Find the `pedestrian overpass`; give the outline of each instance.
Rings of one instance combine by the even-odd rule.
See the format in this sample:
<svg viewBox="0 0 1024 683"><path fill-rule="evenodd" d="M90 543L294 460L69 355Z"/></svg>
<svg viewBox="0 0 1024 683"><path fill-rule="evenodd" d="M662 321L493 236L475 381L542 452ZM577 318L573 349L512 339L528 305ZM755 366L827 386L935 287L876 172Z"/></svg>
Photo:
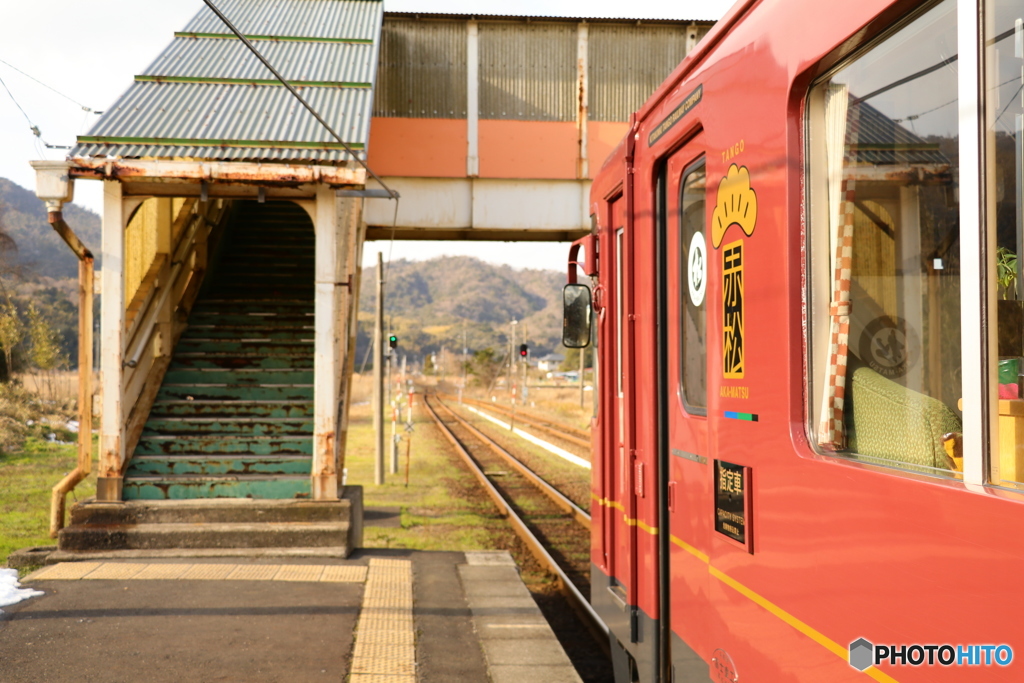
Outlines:
<svg viewBox="0 0 1024 683"><path fill-rule="evenodd" d="M83 305L91 295L91 248L102 254L101 372L102 400L96 499L105 502L210 498L340 501L355 345L361 257L366 239L573 240L591 230L587 200L591 175L627 130L630 115L709 29L710 22L573 19L530 17L387 14L376 0L223 0L221 10L344 139L335 141L208 8L202 9L61 162L36 162L39 197L47 202L51 222L82 259ZM77 182L86 180L104 183L102 245L80 245L60 212ZM63 496L90 471L88 395L81 396L83 434L78 468L54 490L53 532L63 527ZM365 162L401 200L379 198L382 187L360 162ZM92 363L85 353L80 371L86 388Z"/></svg>

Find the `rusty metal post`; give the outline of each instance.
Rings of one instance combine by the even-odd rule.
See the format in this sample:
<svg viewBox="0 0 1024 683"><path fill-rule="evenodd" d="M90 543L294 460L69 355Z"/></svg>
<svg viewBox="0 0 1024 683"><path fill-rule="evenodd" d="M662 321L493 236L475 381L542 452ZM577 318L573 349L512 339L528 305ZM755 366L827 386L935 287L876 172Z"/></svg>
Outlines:
<svg viewBox="0 0 1024 683"><path fill-rule="evenodd" d="M384 453L384 405L383 338L384 282L382 253L378 251L377 262L377 297L373 343L374 366L373 422L375 437L375 457L374 478L375 484L380 485L384 483L385 458Z"/></svg>
<svg viewBox="0 0 1024 683"><path fill-rule="evenodd" d="M341 329L338 290L339 261L344 260L339 252L343 223L336 193L326 185L318 187L315 205L315 290L314 313L315 326L314 339L314 437L311 479L311 491L314 500L337 500L339 496L339 476L337 435L338 421L339 379L342 375L338 348L343 333Z"/></svg>
<svg viewBox="0 0 1024 683"><path fill-rule="evenodd" d="M589 176L588 129L589 92L588 77L589 59L588 55L589 35L589 30L587 22L578 23L577 35L577 141L578 147L577 170L577 179L584 180Z"/></svg>
<svg viewBox="0 0 1024 683"><path fill-rule="evenodd" d="M86 249L79 263L79 307L78 406L79 422L77 467L52 489L51 500L50 537L55 538L64 526L66 506L66 494L91 473L92 435L93 313L93 300L94 280L93 257Z"/></svg>

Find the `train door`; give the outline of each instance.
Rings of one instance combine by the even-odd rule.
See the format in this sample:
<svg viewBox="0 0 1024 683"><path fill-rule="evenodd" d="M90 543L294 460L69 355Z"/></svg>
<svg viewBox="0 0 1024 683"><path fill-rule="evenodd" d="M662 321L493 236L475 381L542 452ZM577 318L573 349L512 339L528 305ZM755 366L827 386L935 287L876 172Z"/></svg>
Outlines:
<svg viewBox="0 0 1024 683"><path fill-rule="evenodd" d="M601 347L609 350L604 359L603 387L608 387L604 397L611 410L605 412L607 421L605 449L604 494L603 516L604 546L609 555L608 568L610 575L608 590L621 618L608 625L620 640L628 644L634 639L629 605L636 605L635 569L636 555L636 529L624 522L634 506L631 465L628 446L629 412L627 403L628 373L627 324L628 314L624 309L627 265L626 260L624 199L620 196L609 205L610 226L606 243L602 244L602 269L607 268L606 313L601 320L605 335Z"/></svg>
<svg viewBox="0 0 1024 683"><path fill-rule="evenodd" d="M706 322L708 275L707 215L705 201L706 175L704 137L700 132L669 158L661 171L660 227L663 274L661 279L662 361L661 401L662 435L662 470L666 476L668 538L663 540L662 552L668 554L667 579L662 581L663 601L669 616L669 662L674 683L709 680L709 668L701 654L706 655L706 611L712 482L707 426L708 387L706 354L707 346Z"/></svg>

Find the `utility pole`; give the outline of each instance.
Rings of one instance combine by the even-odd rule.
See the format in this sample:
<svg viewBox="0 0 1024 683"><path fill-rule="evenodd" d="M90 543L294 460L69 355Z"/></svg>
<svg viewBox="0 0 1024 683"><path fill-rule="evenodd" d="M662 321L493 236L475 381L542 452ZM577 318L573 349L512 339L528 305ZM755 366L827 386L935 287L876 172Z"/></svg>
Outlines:
<svg viewBox="0 0 1024 683"><path fill-rule="evenodd" d="M509 366L508 383L510 391L512 390L514 377L515 377L515 336L517 320L513 319L510 324L511 331L510 335L509 358Z"/></svg>
<svg viewBox="0 0 1024 683"><path fill-rule="evenodd" d="M375 456L374 479L376 485L382 485L384 481L384 396L383 337L384 285L382 252L378 252L377 265L377 299L373 342L374 360L374 375L373 420L376 449Z"/></svg>
<svg viewBox="0 0 1024 683"><path fill-rule="evenodd" d="M511 395L511 417L510 428L514 430L515 426L516 392L516 386L515 382L516 376L516 370L515 366L516 358L515 352L516 348L515 341L515 334L517 322L514 318L511 322L511 344L509 354L510 361L509 370L509 380Z"/></svg>

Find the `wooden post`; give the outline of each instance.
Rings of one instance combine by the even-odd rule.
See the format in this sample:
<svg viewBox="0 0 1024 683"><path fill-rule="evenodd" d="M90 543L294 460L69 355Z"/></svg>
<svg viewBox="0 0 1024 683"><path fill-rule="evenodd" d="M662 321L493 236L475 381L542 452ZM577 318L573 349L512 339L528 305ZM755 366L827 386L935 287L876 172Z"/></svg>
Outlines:
<svg viewBox="0 0 1024 683"><path fill-rule="evenodd" d="M124 459L124 414L122 400L123 359L125 339L125 299L124 266L125 220L121 185L119 181L104 181L104 210L102 228L101 379L103 398L99 462L96 498L101 501L121 501L123 480L121 470Z"/></svg>
<svg viewBox="0 0 1024 683"><path fill-rule="evenodd" d="M158 288L163 290L170 286L172 239L172 227L174 222L173 209L173 200L169 198L157 198L156 225L156 254L155 258L161 262L158 278ZM157 313L158 355L162 357L168 357L172 354L173 334L173 313L174 303L171 297L166 297L163 307Z"/></svg>
<svg viewBox="0 0 1024 683"><path fill-rule="evenodd" d="M358 307L361 288L362 255L367 225L362 219L362 202L353 214L353 224L349 238L349 245L345 277L349 285L346 292L347 302L344 310L347 316L347 344L344 349L343 375L341 385L341 408L338 444L339 460L339 472L344 473L344 467L347 441L348 423L357 343L358 321Z"/></svg>
<svg viewBox="0 0 1024 683"><path fill-rule="evenodd" d="M338 363L339 321L336 291L338 251L338 228L339 218L335 192L324 184L317 189L315 220L315 328L314 361L314 445L312 473L312 492L314 500L337 500L339 495L336 434L337 420L338 384L341 368Z"/></svg>

